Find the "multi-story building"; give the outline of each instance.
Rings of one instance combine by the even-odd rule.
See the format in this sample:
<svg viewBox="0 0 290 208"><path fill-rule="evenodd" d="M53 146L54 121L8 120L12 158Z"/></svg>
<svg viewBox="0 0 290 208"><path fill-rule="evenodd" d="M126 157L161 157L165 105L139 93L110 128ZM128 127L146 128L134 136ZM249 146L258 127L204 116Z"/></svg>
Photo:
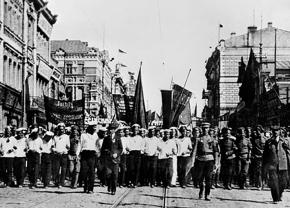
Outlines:
<svg viewBox="0 0 290 208"><path fill-rule="evenodd" d="M66 84L66 95L69 100L77 100L85 98L85 107L87 115L95 118L99 113L101 103L103 103L109 118L111 117L112 99L112 87L113 77L111 73L111 69L108 64L110 61L108 51L101 51L97 48L89 47L87 42L83 42L79 40L70 40L55 40L51 42L52 56L58 63L58 67L62 72L64 74L63 79Z"/></svg>
<svg viewBox="0 0 290 208"><path fill-rule="evenodd" d="M212 124L221 126L228 114L234 111L240 101L239 90L241 83L237 83L239 67L242 58L247 65L251 47L255 54L257 61L261 63L262 74L266 76L274 76L274 66L276 65L276 73L280 73L277 66L282 65L290 60L290 32L273 27L272 23L268 23L267 27L259 30L254 26L248 27L248 32L239 36L232 32L230 38L225 40L221 40L219 46L216 47L215 50L209 58L206 65L207 88L203 93L203 98L208 100L203 113L208 121L212 122ZM276 35L276 48L275 45L275 33ZM275 59L276 56L276 63L274 65Z"/></svg>
<svg viewBox="0 0 290 208"><path fill-rule="evenodd" d="M46 7L46 3L42 0L4 0L0 2L0 99L0 130L10 124L17 126L21 125L26 126L29 119L27 117L32 99L28 96L34 96L37 94L33 91L43 88L44 89L48 86L44 82L38 81L39 85L37 87L37 80L39 80L41 76L41 71L46 71L46 69L42 70L44 66L39 66L40 62L37 63L37 53L41 54L37 47L45 48L44 43L40 43L37 39L42 31L43 38L48 41L51 30L51 28L43 28L48 26L42 23L45 21L49 21L49 25L53 25L55 21L55 17L51 13ZM45 56L47 63L49 63L49 57Z"/></svg>

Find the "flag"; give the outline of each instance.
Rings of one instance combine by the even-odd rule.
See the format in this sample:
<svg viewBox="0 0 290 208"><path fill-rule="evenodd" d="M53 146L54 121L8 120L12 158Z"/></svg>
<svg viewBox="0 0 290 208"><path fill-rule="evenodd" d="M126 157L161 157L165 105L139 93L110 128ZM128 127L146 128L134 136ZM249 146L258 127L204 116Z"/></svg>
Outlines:
<svg viewBox="0 0 290 208"><path fill-rule="evenodd" d="M187 125L191 124L191 115L190 102L187 102L187 103L184 109L181 113L179 117L178 124L179 125Z"/></svg>
<svg viewBox="0 0 290 208"><path fill-rule="evenodd" d="M237 83L242 83L244 78L246 65L245 64L243 60L243 57L241 57L241 62L239 62L239 71Z"/></svg>
<svg viewBox="0 0 290 208"><path fill-rule="evenodd" d="M193 116L196 117L197 117L197 105L196 103L194 112Z"/></svg>
<svg viewBox="0 0 290 208"><path fill-rule="evenodd" d="M223 25L221 24L219 24L219 28L223 28Z"/></svg>
<svg viewBox="0 0 290 208"><path fill-rule="evenodd" d="M173 99L171 119L170 126L177 126L178 124L178 119L183 110L184 110L192 95L192 92L191 92L180 86L176 84L173 84L173 89L172 87L173 95Z"/></svg>
<svg viewBox="0 0 290 208"><path fill-rule="evenodd" d="M258 102L259 90L259 83L260 85L259 78L259 64L256 59L252 49L251 48L249 60L247 65L242 84L240 88L239 95L242 99L244 102L245 100L246 107L249 107Z"/></svg>
<svg viewBox="0 0 290 208"><path fill-rule="evenodd" d="M162 102L162 112L163 124L163 128L166 129L170 127L171 114L172 106L172 90L161 90Z"/></svg>
<svg viewBox="0 0 290 208"><path fill-rule="evenodd" d="M123 53L127 54L128 53L120 49L119 50L118 49L119 53Z"/></svg>
<svg viewBox="0 0 290 208"><path fill-rule="evenodd" d="M145 106L143 90L141 75L141 66L139 72L136 86L135 95L133 115L133 123L137 123L138 124L143 128L147 128L147 123ZM141 64L142 66L142 61Z"/></svg>

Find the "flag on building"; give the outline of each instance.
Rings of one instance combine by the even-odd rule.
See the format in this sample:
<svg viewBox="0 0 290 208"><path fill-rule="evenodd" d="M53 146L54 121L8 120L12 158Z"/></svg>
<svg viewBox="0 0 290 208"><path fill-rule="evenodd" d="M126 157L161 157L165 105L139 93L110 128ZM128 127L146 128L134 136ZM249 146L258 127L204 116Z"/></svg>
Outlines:
<svg viewBox="0 0 290 208"><path fill-rule="evenodd" d="M120 49L118 50L120 54L121 53L127 54L128 53Z"/></svg>
<svg viewBox="0 0 290 208"><path fill-rule="evenodd" d="M133 123L137 123L138 124L143 128L147 128L147 123L146 114L144 97L143 90L141 75L141 66L139 72L136 86L135 95L133 115ZM141 64L142 66L142 61Z"/></svg>

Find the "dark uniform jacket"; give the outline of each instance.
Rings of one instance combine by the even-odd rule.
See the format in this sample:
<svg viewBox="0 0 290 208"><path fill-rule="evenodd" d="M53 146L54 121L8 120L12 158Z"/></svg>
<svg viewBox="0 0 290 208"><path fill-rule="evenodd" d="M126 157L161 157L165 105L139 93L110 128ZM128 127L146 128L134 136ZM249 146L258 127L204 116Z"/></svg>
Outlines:
<svg viewBox="0 0 290 208"><path fill-rule="evenodd" d="M111 164L113 163L115 164L120 163L120 156L122 152L123 148L121 140L121 138L117 137L115 137L115 142L112 141L111 135L110 135L105 138L104 139L101 150L101 156L105 159L105 163L107 164ZM117 153L117 157L115 158L113 158L113 154Z"/></svg>
<svg viewBox="0 0 290 208"><path fill-rule="evenodd" d="M240 137L242 138L237 138L236 147L237 145L237 156L241 159L250 159L250 155L252 147L252 144L249 138L245 137Z"/></svg>
<svg viewBox="0 0 290 208"><path fill-rule="evenodd" d="M253 137L252 142L252 157L255 159L262 158L264 150L266 140L264 136L256 136L258 137Z"/></svg>
<svg viewBox="0 0 290 208"><path fill-rule="evenodd" d="M222 161L224 159L232 159L236 157L235 152L237 149L234 138L230 137L226 138L222 138L220 141L220 145L221 157Z"/></svg>
<svg viewBox="0 0 290 208"><path fill-rule="evenodd" d="M266 141L265 147L263 155L263 166L265 169L266 170L286 170L288 169L287 158L287 154L286 152L289 147L287 143L285 142L283 138L279 137L279 141L277 142L275 138L272 137L272 138Z"/></svg>

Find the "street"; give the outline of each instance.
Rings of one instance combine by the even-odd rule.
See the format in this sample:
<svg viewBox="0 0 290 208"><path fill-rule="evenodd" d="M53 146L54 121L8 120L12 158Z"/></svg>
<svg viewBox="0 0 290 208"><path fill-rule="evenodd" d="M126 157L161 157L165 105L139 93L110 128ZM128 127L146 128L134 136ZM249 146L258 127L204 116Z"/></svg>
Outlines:
<svg viewBox="0 0 290 208"><path fill-rule="evenodd" d="M159 187L154 188L146 187L140 187L133 189L122 188L117 190L116 195L109 195L107 192L105 187L95 187L94 194L82 194L82 188L72 189L66 187L59 189L52 187L45 189L40 188L34 189L30 189L27 187L22 188L0 188L0 207L11 208L29 207L42 208L60 208L95 207L102 207L106 208L113 207L124 207L128 208L133 207L163 207L163 189ZM168 190L165 204L167 208L172 207L186 208L197 207L248 207L261 207L265 208L272 207L290 207L289 203L290 199L289 191L284 192L283 202L277 204L273 204L269 190L259 191L253 189L245 190L234 189L230 191L219 188L212 191L210 202L198 199L198 190L191 187L184 189L177 187Z"/></svg>

